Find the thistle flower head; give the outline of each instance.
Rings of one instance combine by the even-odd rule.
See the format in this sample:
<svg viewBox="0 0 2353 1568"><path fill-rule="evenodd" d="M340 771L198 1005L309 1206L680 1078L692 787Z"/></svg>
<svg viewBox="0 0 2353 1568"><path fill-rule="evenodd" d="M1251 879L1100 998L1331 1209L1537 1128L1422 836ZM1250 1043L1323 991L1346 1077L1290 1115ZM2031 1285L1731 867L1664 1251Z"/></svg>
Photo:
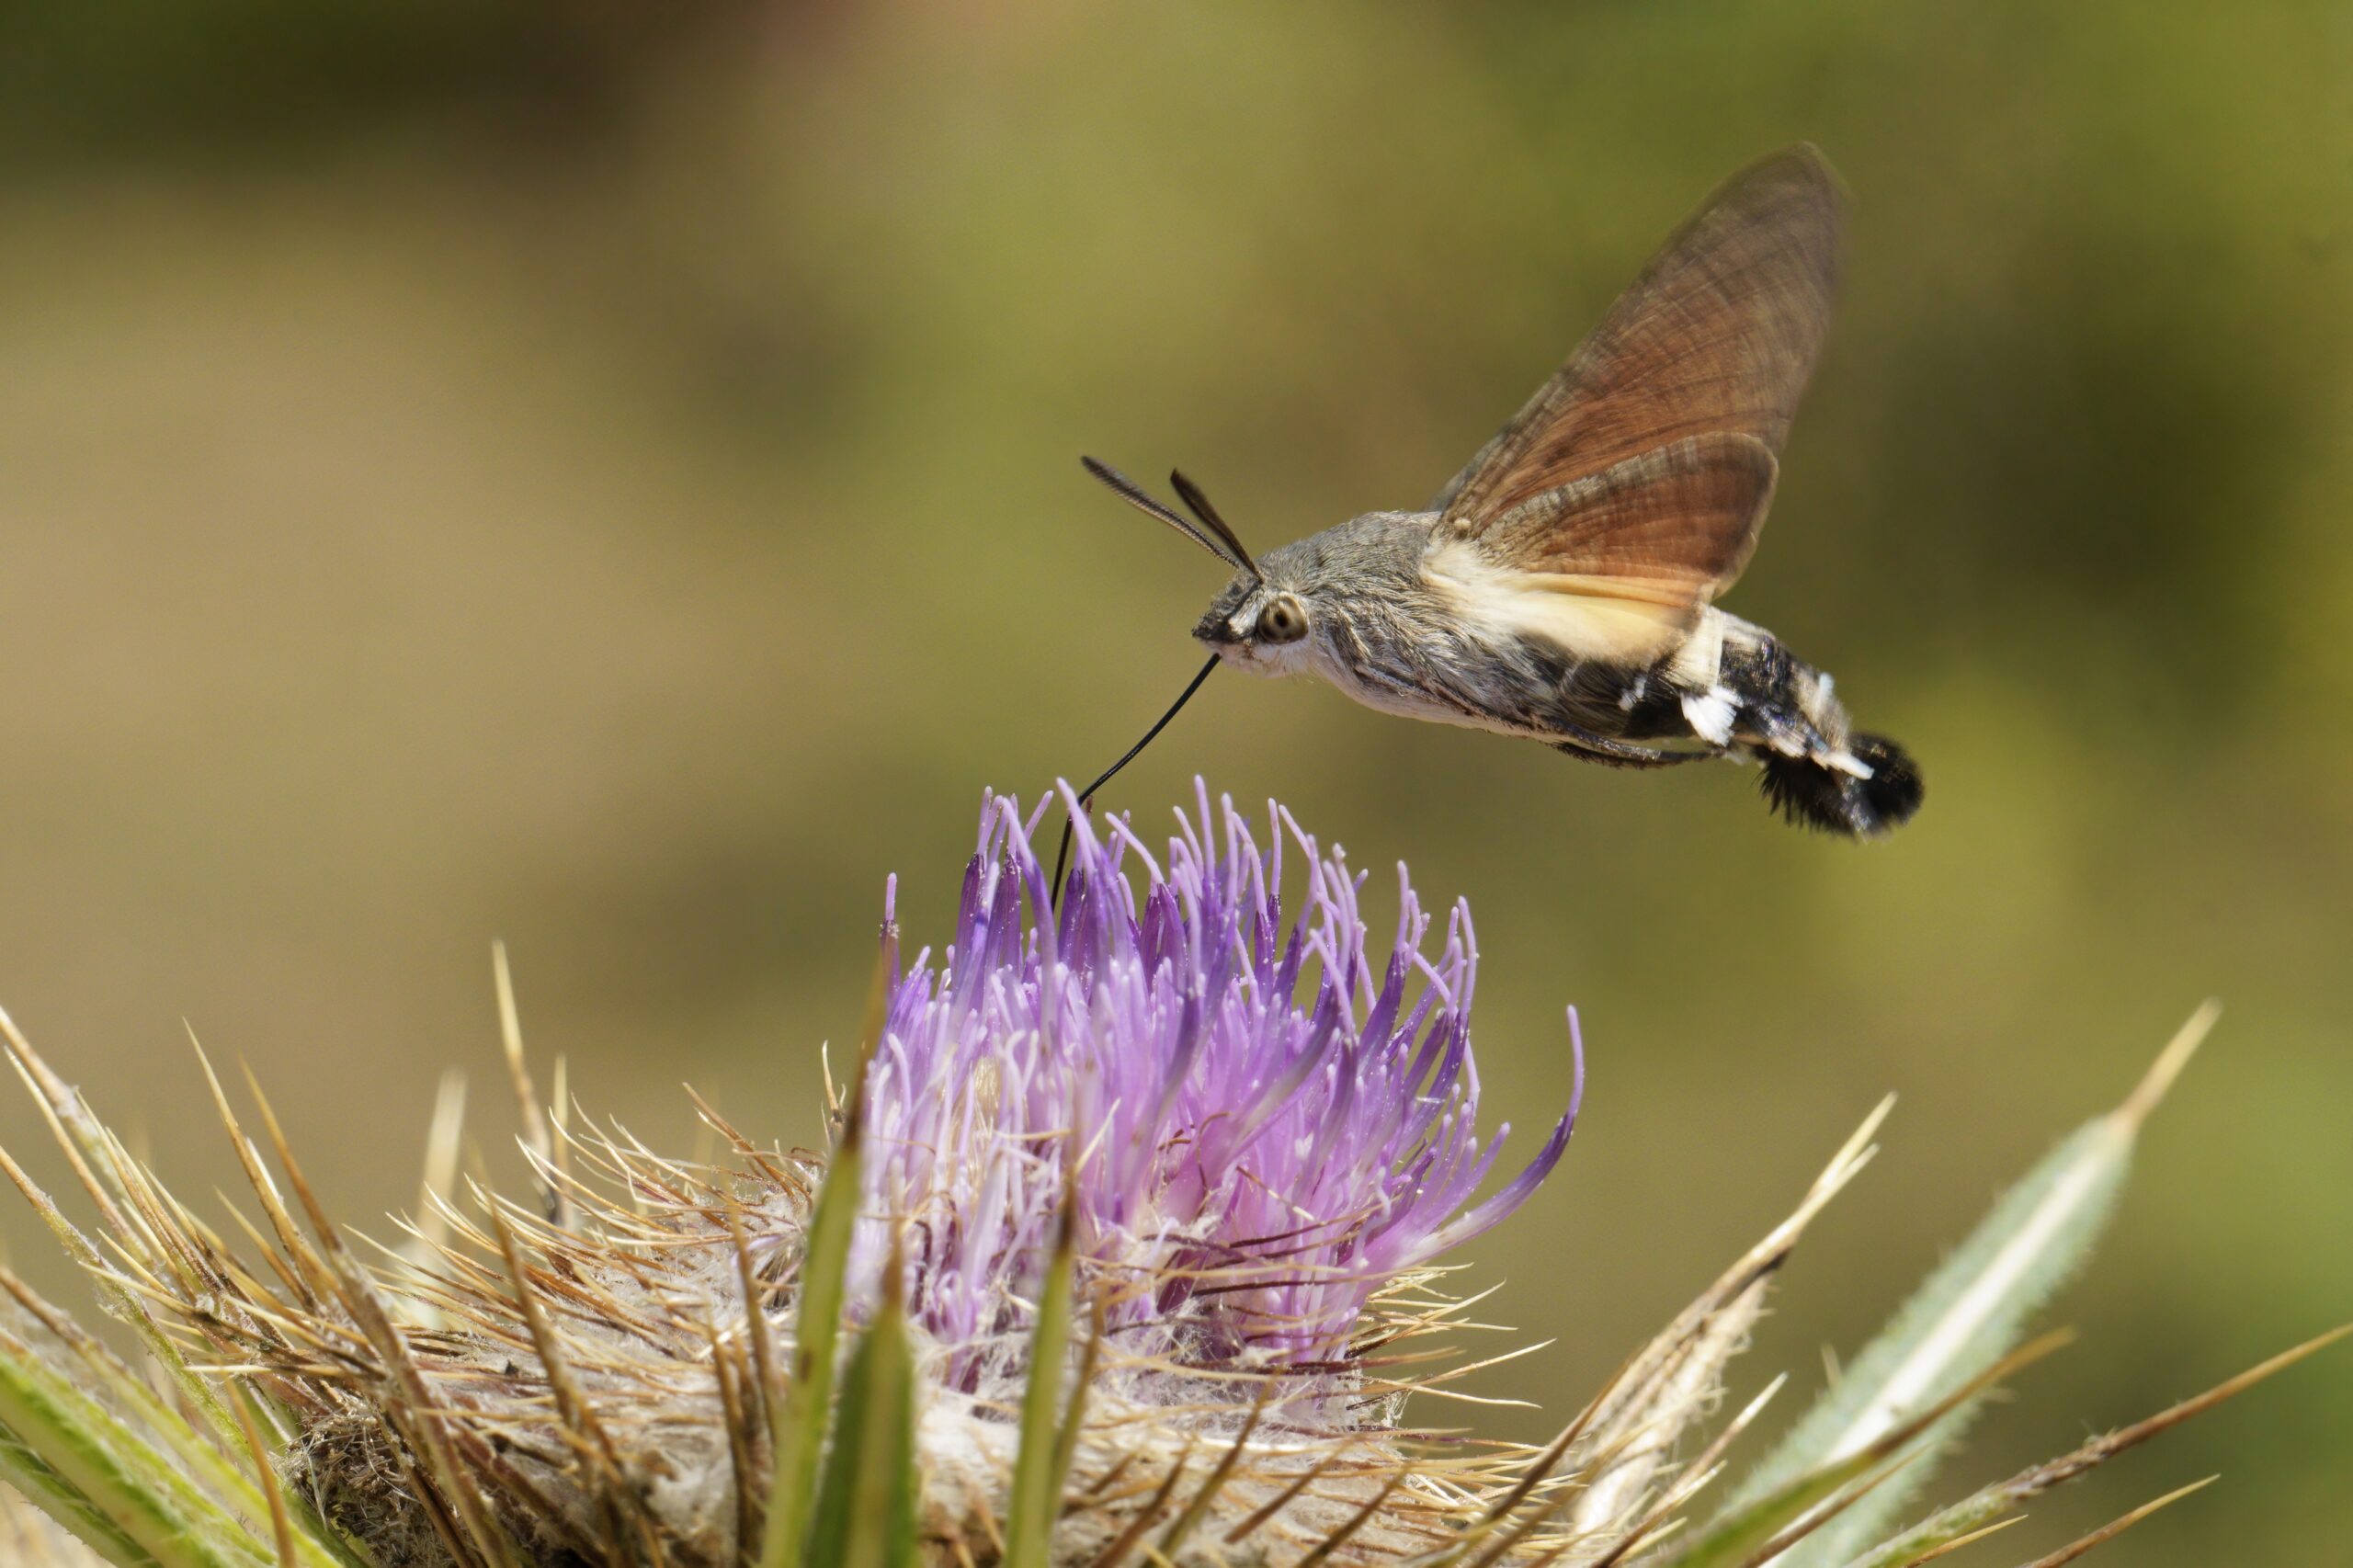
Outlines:
<svg viewBox="0 0 2353 1568"><path fill-rule="evenodd" d="M1432 926L1400 867L1394 937L1377 953L1358 903L1366 879L1273 807L1264 850L1239 812L1198 788L1196 808L1157 858L1124 820L1077 824L1076 849L1058 919L1030 839L1039 821L1005 798L988 800L948 949L918 955L895 985L866 1088L873 1164L855 1273L870 1280L900 1232L914 1318L949 1354L949 1385L995 1394L1025 1375L1029 1298L1067 1202L1084 1271L1120 1358L1138 1366L1343 1371L1370 1300L1524 1202L1559 1158L1574 1123L1575 1096L1531 1162L1484 1200L1472 1199L1496 1163L1504 1135L1482 1142L1469 1020L1478 960L1467 905L1453 906L1438 952L1426 952ZM1297 915L1285 915L1285 843L1302 868Z"/></svg>
<svg viewBox="0 0 2353 1568"><path fill-rule="evenodd" d="M455 1112L437 1123L426 1202L392 1261L370 1261L329 1218L264 1105L258 1142L210 1082L257 1209L235 1248L174 1198L0 1014L0 1032L105 1228L94 1244L11 1156L0 1164L168 1379L167 1396L0 1267L0 1545L62 1567L686 1568L1000 1568L1690 1567L1776 1559L1813 1568L1925 1562L2053 1486L2316 1348L2324 1340L1936 1513L1897 1536L1890 1472L1935 1448L1987 1386L2031 1352L1998 1358L2033 1301L2087 1245L2147 1108L2195 1043L2193 1026L2122 1109L2091 1122L2033 1172L1709 1525L1675 1536L1763 1396L1684 1452L1807 1221L1869 1159L1874 1115L1787 1219L1700 1294L1540 1451L1403 1428L1403 1401L1458 1376L1409 1340L1444 1332L1462 1304L1437 1291L1437 1259L1518 1207L1561 1156L1576 1096L1528 1165L1494 1182L1502 1134L1482 1139L1468 1020L1478 960L1466 908L1448 912L1441 941L1400 870L1394 936L1380 949L1361 913L1365 879L1273 809L1262 843L1238 812L1203 790L1157 856L1125 821L1076 822L1077 857L1058 911L1031 845L1043 815L990 798L949 942L898 969L894 908L852 1102L827 1154L762 1146L703 1107L731 1157L687 1165L537 1105L507 1015L537 1190L526 1203L454 1186ZM28 1501L88 1545L58 1547Z"/></svg>

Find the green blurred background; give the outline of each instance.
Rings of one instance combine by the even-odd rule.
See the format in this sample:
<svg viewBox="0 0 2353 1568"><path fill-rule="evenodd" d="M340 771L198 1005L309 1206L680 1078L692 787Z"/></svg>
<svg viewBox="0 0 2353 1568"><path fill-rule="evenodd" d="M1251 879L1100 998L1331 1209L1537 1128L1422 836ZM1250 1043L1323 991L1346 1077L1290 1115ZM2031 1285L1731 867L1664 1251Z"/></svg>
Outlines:
<svg viewBox="0 0 2353 1568"><path fill-rule="evenodd" d="M2108 1249L2058 1312L2086 1338L1977 1427L1953 1482L1995 1475L2353 1314L2353 976L2344 941L2353 891L2353 12L2317 4L1189 5L704 4L48 0L0 17L0 1001L192 1197L229 1173L179 1022L260 1073L332 1199L359 1217L408 1203L437 1075L472 1069L478 1135L504 1149L487 947L509 940L534 1051L567 1054L585 1101L674 1146L695 1136L681 1078L752 1126L813 1140L817 1042L853 1030L884 875L897 870L912 941L942 936L983 784L1023 792L1108 761L1182 683L1216 568L1085 481L1082 449L1150 475L1183 462L1256 544L1425 497L1557 361L1668 228L1732 168L1800 137L1820 142L1854 190L1847 289L1760 555L1730 603L1836 673L1856 711L1924 760L1927 808L1892 843L1857 850L1777 826L1730 767L1621 776L1508 742L1374 716L1319 687L1218 680L1110 798L1155 826L1195 770L1477 909L1486 960L1478 1039L1495 1111L1539 1122L1567 1092L1563 1004L1582 1006L1593 1058L1587 1120L1547 1193L1472 1261L1510 1283L1495 1312L1556 1346L1480 1385L1550 1406L1481 1418L1533 1436L1773 1220L1882 1091L1902 1094L1884 1157L1808 1242L1739 1386L1854 1345L2051 1138L2120 1095L2200 996L2226 999L2222 1028L2158 1120ZM2037 1509L2034 1546L2209 1471L2227 1481L2118 1551L2145 1564L2344 1561L2353 1369L2341 1351ZM67 1283L21 1210L0 1226L39 1278ZM40 1155L36 1119L9 1101L0 1140Z"/></svg>

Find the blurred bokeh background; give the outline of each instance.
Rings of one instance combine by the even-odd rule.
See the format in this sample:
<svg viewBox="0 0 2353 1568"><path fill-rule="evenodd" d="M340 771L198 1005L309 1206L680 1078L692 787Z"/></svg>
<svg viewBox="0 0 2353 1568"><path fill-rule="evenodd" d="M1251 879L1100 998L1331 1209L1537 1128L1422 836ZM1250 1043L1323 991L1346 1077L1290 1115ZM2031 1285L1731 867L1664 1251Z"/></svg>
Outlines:
<svg viewBox="0 0 2353 1568"><path fill-rule="evenodd" d="M1109 798L1155 825L1196 770L1476 908L1486 961L1477 1040L1494 1108L1536 1123L1567 1093L1563 1005L1582 1006L1593 1058L1587 1120L1548 1192L1472 1260L1510 1281L1494 1312L1557 1346L1481 1385L1547 1403L1490 1423L1532 1436L1769 1222L1882 1091L1902 1094L1884 1157L1809 1241L1742 1384L1852 1346L2050 1139L2117 1096L2202 995L2226 1000L2222 1029L2156 1123L2105 1254L2059 1310L2086 1338L1977 1427L1956 1480L1986 1477L2204 1384L2353 1312L2353 14L2326 4L1551 5L612 4L612 0L197 0L171 8L35 0L0 18L0 1003L192 1195L229 1171L181 1026L256 1068L332 1199L358 1216L406 1205L437 1076L472 1069L477 1136L504 1152L488 944L510 942L533 1051L568 1056L579 1095L657 1142L693 1138L687 1079L747 1125L813 1141L818 1042L854 1031L884 874L898 871L912 942L943 933L983 785L1024 792L1107 762L1184 681L1215 567L1084 480L1082 449L1149 475L1181 461L1258 544L1427 495L1555 363L1667 230L1729 170L1793 139L1818 141L1854 190L1847 289L1759 557L1730 603L1835 672L1860 717L1913 745L1930 781L1924 814L1889 844L1857 850L1776 825L1730 767L1620 776L1525 745L1373 716L1323 688L1218 679ZM2342 1559L2353 1372L2340 1353L2039 1507L2040 1540L2213 1470L2228 1481L2120 1549L2145 1564ZM28 1214L0 1218L19 1263L67 1288ZM56 1176L27 1106L6 1102L0 1138Z"/></svg>

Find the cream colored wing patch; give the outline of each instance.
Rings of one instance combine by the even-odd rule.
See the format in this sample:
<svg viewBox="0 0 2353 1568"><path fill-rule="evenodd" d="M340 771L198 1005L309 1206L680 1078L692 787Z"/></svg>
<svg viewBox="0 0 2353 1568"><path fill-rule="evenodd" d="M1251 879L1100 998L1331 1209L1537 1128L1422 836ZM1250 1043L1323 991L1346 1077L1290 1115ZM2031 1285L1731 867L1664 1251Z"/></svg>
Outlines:
<svg viewBox="0 0 2353 1568"><path fill-rule="evenodd" d="M1433 587L1448 596L1459 619L1492 635L1507 634L1548 641L1576 658L1628 666L1648 665L1685 640L1693 619L1689 604L1628 590L1629 584L1611 579L1518 570L1498 566L1472 541L1457 540L1438 544L1424 560L1424 574Z"/></svg>

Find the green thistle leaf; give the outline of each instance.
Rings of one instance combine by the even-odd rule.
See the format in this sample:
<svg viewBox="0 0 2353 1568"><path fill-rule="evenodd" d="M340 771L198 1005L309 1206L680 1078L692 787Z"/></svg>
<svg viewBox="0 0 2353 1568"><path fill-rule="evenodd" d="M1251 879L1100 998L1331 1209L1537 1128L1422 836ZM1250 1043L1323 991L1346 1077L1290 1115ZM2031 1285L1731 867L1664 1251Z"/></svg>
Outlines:
<svg viewBox="0 0 2353 1568"><path fill-rule="evenodd" d="M881 1036L891 981L896 972L897 934L895 926L886 927L871 981L858 1056L839 1139L814 1202L808 1227L795 1322L793 1366L785 1398L778 1404L772 1438L775 1464L760 1568L799 1568L809 1561L807 1535L831 1412L835 1355L846 1297L851 1244L863 1196L864 1091L871 1057Z"/></svg>
<svg viewBox="0 0 2353 1568"><path fill-rule="evenodd" d="M11 1433L0 1429L0 1477L54 1521L116 1568L163 1568L155 1557L123 1532L113 1520L63 1480L40 1456Z"/></svg>
<svg viewBox="0 0 2353 1568"><path fill-rule="evenodd" d="M762 1568L799 1568L829 1419L835 1350L847 1284L850 1241L861 1196L862 1163L854 1124L836 1152L815 1201L802 1267L801 1292L796 1315L792 1375L780 1410L775 1439L776 1464Z"/></svg>
<svg viewBox="0 0 2353 1568"><path fill-rule="evenodd" d="M2075 1131L2002 1198L1972 1236L1929 1277L1881 1335L1733 1494L1725 1512L1735 1515L1784 1490L1800 1478L1846 1462L1921 1410L1996 1362L2017 1341L2030 1318L2088 1257L2126 1177L2140 1125L2214 1022L2218 1009L2209 1002L2183 1027L2126 1104ZM1780 1568L1832 1568L1864 1551L1881 1538L1976 1408L1973 1398L1950 1410L1926 1436L1927 1461L1823 1525L1780 1560Z"/></svg>
<svg viewBox="0 0 2353 1568"><path fill-rule="evenodd" d="M1879 1434L1856 1450L1794 1477L1753 1502L1733 1504L1694 1545L1671 1558L1677 1568L1758 1568L1766 1562L1788 1563L1794 1544L1817 1539L1822 1529L1884 1492L1898 1471L1916 1468L1925 1448L1920 1439L1999 1381L2064 1344L2066 1335L2049 1335L1994 1362L1925 1410Z"/></svg>
<svg viewBox="0 0 2353 1568"><path fill-rule="evenodd" d="M230 1515L205 1497L179 1474L168 1456L125 1427L100 1405L44 1368L22 1343L0 1337L0 1429L12 1438L11 1458L19 1449L38 1463L12 1463L8 1477L46 1503L55 1497L65 1510L52 1515L70 1527L91 1526L84 1539L101 1550L127 1540L160 1568L276 1568L277 1559ZM137 1568L146 1568L136 1557L113 1559Z"/></svg>
<svg viewBox="0 0 2353 1568"><path fill-rule="evenodd" d="M885 1301L851 1354L845 1372L830 1455L818 1497L806 1561L814 1568L911 1568L916 1560L916 1476L914 1354L901 1288L904 1266L895 1251L886 1266Z"/></svg>
<svg viewBox="0 0 2353 1568"><path fill-rule="evenodd" d="M135 1426L141 1441L150 1440L169 1453L171 1462L209 1491L211 1497L248 1518L267 1517L272 1505L254 1475L238 1469L176 1410L167 1404L107 1347L6 1268L0 1267L0 1288L25 1319L25 1333L36 1323L71 1354L64 1378L76 1389L108 1402ZM305 1568L368 1568L319 1519L308 1498L298 1495L285 1500L294 1514L296 1554ZM236 1398L258 1397L241 1382L233 1390Z"/></svg>
<svg viewBox="0 0 2353 1568"><path fill-rule="evenodd" d="M1068 1456L1057 1428L1062 1405L1060 1388L1070 1340L1074 1267L1072 1205L1065 1199L1055 1246L1040 1291L1022 1409L1019 1448L1008 1509L1004 1568L1046 1568L1051 1528L1057 1516Z"/></svg>

